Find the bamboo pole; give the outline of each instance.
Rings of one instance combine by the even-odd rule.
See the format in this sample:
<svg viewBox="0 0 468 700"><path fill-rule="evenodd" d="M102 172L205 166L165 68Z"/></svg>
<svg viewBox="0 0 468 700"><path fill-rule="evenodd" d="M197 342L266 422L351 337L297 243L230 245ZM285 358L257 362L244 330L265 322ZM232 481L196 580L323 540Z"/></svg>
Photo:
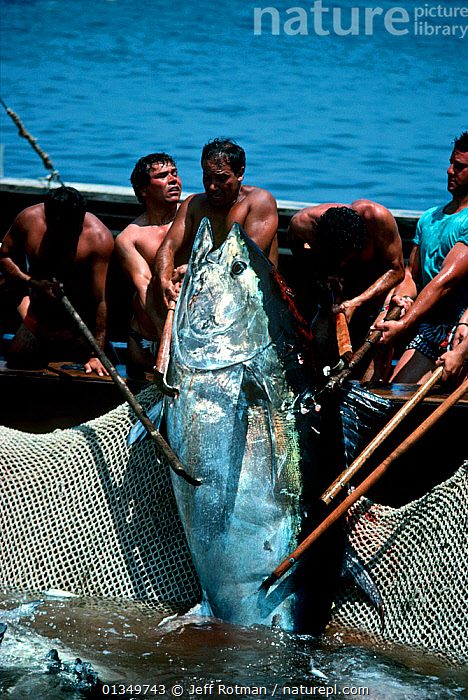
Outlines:
<svg viewBox="0 0 468 700"><path fill-rule="evenodd" d="M9 109L2 99L0 97L0 102L17 127L18 127L20 137L25 138L40 157L46 169L51 170L51 180L57 180L61 185L65 184L61 180L58 172L53 165L48 154L46 153L38 146L37 141L25 128L20 118L13 110Z"/></svg>
<svg viewBox="0 0 468 700"><path fill-rule="evenodd" d="M381 339L383 332L377 329L371 331L363 344L352 356L347 367L329 380L325 386L319 393L317 397L321 394L328 392L332 392L341 387L344 382L349 376L354 369L377 343ZM388 312L384 320L386 321L393 320L398 320L401 312L401 308L397 306Z"/></svg>

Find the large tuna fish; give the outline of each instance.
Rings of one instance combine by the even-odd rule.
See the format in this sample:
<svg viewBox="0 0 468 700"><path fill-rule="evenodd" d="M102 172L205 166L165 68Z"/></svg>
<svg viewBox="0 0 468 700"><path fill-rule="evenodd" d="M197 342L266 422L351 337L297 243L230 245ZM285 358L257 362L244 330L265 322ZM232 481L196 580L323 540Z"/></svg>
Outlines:
<svg viewBox="0 0 468 700"><path fill-rule="evenodd" d="M243 624L279 622L285 629L313 633L321 631L326 620L332 589L329 578L337 579L341 564L341 553L332 549L323 558L314 550L312 574L310 561L292 571L268 596L258 590L262 582L307 533L307 509L321 489L319 463L324 461L317 453L317 433L311 423L317 417L303 405L311 379L312 336L295 312L290 296L271 263L236 223L222 245L216 249L207 218L200 225L175 313L167 383L180 389L177 398L169 398L152 413L164 415L169 444L191 475L204 480L197 488L173 474L175 496L197 572L214 614L227 621ZM313 582L322 584L320 595L314 589ZM325 473L324 486L333 476ZM327 600L318 599L325 589ZM341 443L332 441L340 453Z"/></svg>

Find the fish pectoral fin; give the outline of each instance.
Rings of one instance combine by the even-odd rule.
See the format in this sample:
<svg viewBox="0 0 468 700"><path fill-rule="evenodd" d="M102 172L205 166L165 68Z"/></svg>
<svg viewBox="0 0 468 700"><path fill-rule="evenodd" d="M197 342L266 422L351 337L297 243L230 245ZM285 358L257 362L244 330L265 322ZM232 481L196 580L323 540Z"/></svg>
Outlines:
<svg viewBox="0 0 468 700"><path fill-rule="evenodd" d="M341 577L353 580L371 602L374 607L378 612L383 632L384 630L384 612L383 601L379 589L374 581L370 572L361 560L355 550L348 542L345 547L342 565Z"/></svg>
<svg viewBox="0 0 468 700"><path fill-rule="evenodd" d="M257 376L251 367L244 365L244 372L242 380L242 389L246 402L250 404L258 403L259 401L271 403L271 398L266 383L262 379Z"/></svg>
<svg viewBox="0 0 468 700"><path fill-rule="evenodd" d="M128 436L127 441L127 446L130 447L136 442L141 440L146 436L147 431L139 420L132 428Z"/></svg>
<svg viewBox="0 0 468 700"><path fill-rule="evenodd" d="M127 446L129 447L136 442L142 440L147 434L147 430L140 421L137 421L130 431L127 440ZM164 404L163 399L155 404L146 412L148 417L156 428L159 429L161 422Z"/></svg>

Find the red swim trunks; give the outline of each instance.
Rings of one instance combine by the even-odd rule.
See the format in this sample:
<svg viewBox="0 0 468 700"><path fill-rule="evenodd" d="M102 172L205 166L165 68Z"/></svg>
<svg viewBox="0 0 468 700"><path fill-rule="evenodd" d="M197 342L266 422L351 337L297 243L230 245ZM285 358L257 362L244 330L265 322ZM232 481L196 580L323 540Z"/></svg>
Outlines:
<svg viewBox="0 0 468 700"><path fill-rule="evenodd" d="M27 329L39 340L51 342L64 342L76 339L76 333L74 333L68 328L52 328L46 326L36 319L37 318L28 311L26 316L23 322Z"/></svg>

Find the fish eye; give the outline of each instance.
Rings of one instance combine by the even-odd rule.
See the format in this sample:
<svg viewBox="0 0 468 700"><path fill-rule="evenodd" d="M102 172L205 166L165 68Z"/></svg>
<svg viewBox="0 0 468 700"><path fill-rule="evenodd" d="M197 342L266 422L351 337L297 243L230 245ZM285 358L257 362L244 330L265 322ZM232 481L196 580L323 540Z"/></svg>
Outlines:
<svg viewBox="0 0 468 700"><path fill-rule="evenodd" d="M240 276L244 271L247 267L247 265L244 261L238 260L233 263L233 264L231 268L231 275L234 277Z"/></svg>

